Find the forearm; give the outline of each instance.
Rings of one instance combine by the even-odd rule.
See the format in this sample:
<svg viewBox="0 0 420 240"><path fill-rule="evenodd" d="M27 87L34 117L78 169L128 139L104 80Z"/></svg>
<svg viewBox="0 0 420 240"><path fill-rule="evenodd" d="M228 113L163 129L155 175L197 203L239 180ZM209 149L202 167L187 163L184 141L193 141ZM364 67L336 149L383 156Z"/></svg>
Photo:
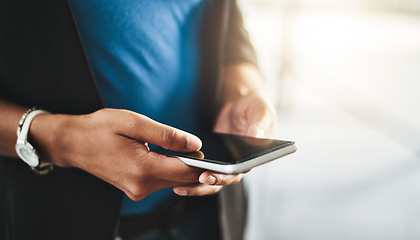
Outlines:
<svg viewBox="0 0 420 240"><path fill-rule="evenodd" d="M21 106L12 103L0 98L0 114L2 117L2 121L0 121L0 155L12 157L18 157L15 150L15 146L17 139L17 130L19 122L22 116L29 108ZM51 121L46 118L51 117L42 113L34 118L29 129L28 136L28 140L35 148L43 161L50 161L51 159L46 158L46 148L53 143L53 133L56 128L58 121ZM55 115L54 118L58 118Z"/></svg>
<svg viewBox="0 0 420 240"><path fill-rule="evenodd" d="M21 106L15 105L4 100L0 98L0 114L1 118L0 125L0 154L6 156L17 157L15 150L15 145L17 138L17 132L18 124L20 119L27 109Z"/></svg>
<svg viewBox="0 0 420 240"><path fill-rule="evenodd" d="M224 89L223 94L223 105L213 130L219 132L261 137L266 137L270 135L274 128L275 122L275 111L271 102L267 100L263 90L263 81L259 71L255 65L247 63L240 63L226 67L224 73L223 85Z"/></svg>
<svg viewBox="0 0 420 240"><path fill-rule="evenodd" d="M257 94L261 95L263 90L263 82L262 77L258 69L255 65L248 63L236 63L228 66L224 68L223 77L223 102L226 103L237 99L244 96L251 94Z"/></svg>

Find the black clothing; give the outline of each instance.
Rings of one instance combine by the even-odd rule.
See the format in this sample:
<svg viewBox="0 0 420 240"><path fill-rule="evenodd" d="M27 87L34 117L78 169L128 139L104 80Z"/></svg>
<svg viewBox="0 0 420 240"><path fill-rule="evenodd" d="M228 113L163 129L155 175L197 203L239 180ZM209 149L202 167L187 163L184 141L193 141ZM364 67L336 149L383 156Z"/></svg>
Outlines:
<svg viewBox="0 0 420 240"><path fill-rule="evenodd" d="M68 2L64 0L47 0L41 1L19 0L3 0L0 9L0 98L28 107L36 106L54 113L77 114L90 113L105 106L87 58ZM0 156L0 239L113 239L119 216L121 202L123 193L112 185L88 173L76 168L56 168L53 172L45 176L37 176L23 161ZM207 13L205 26L201 33L203 44L202 53L204 69L202 87L203 91L203 108L202 117L210 130L220 106L221 70L223 66L237 62L248 62L255 63L255 55L242 24L242 18L236 2L232 0L215 0ZM242 238L242 231L244 224L244 210L243 185L226 187L218 196L220 205L223 236L238 239ZM226 208L226 198L236 203L231 207ZM234 228L225 224L235 224Z"/></svg>

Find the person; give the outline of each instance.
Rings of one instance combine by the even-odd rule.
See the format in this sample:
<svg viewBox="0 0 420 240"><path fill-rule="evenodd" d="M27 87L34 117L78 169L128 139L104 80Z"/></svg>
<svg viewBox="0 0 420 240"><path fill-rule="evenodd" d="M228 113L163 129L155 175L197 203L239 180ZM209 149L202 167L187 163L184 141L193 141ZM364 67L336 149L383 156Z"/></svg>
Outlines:
<svg viewBox="0 0 420 240"><path fill-rule="evenodd" d="M192 133L205 130L254 136L268 136L274 125L274 110L265 98L254 52L248 38L237 3L233 0L217 1L194 0L182 1L125 1L116 3L109 1L65 1L47 0L42 3L26 1L7 1L0 10L2 33L0 40L0 187L1 239L113 239L117 236L127 239L171 238L190 239L241 239L243 234L245 203L241 181L243 174L228 175L187 166L177 159L157 154L150 150L154 144L175 151L199 151L202 141ZM22 119L29 122L28 142L35 148L46 169L31 169L16 153L16 131ZM34 106L49 112L34 110L26 111ZM35 112L39 113L30 121L28 116Z"/></svg>

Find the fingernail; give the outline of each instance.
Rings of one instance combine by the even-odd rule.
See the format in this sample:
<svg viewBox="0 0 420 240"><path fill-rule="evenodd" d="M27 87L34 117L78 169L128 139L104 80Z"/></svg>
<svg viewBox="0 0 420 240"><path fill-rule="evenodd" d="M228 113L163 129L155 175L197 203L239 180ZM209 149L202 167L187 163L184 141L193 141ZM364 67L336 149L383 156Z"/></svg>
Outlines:
<svg viewBox="0 0 420 240"><path fill-rule="evenodd" d="M202 145L202 144L201 140L196 136L191 134L190 133L187 139L187 143L186 146L188 150L195 151L199 151Z"/></svg>
<svg viewBox="0 0 420 240"><path fill-rule="evenodd" d="M204 182L205 184L212 185L216 183L216 178L214 176L210 175L204 180Z"/></svg>
<svg viewBox="0 0 420 240"><path fill-rule="evenodd" d="M179 195L182 196L187 196L188 195L188 191L184 189L174 189L174 192Z"/></svg>

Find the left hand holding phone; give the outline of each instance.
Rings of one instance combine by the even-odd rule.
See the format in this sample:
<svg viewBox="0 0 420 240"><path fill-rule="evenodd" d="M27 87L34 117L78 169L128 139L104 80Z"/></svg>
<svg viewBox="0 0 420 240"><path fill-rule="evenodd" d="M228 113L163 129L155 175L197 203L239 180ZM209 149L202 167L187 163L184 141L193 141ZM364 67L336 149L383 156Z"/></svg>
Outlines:
<svg viewBox="0 0 420 240"><path fill-rule="evenodd" d="M56 165L63 167L77 167L90 173L108 182L123 191L133 200L140 200L152 192L165 188L174 187L174 191L181 195L203 195L214 194L220 190L220 186L206 184L213 181L209 174L201 169L188 166L176 158L169 157L148 151L147 142L175 151L187 152L198 151L201 146L201 142L196 136L154 121L142 115L127 110L103 109L87 115L62 115L58 114L40 115L33 120L30 132L32 139L44 160L49 161ZM240 175L225 175L215 174L215 184L228 185L237 183L240 179ZM179 190L178 186L186 186L186 189Z"/></svg>

